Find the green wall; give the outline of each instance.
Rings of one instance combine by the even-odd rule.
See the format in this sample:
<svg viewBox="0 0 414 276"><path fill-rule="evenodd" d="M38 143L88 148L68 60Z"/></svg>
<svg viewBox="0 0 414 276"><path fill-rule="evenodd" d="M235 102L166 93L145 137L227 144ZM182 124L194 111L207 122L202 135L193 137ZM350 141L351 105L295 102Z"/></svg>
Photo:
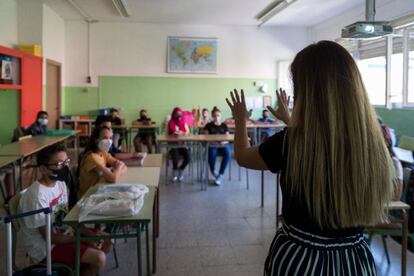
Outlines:
<svg viewBox="0 0 414 276"><path fill-rule="evenodd" d="M391 109L391 110L384 108L376 108L377 113L384 121L387 125L394 129L398 137L404 135L414 137L414 109Z"/></svg>
<svg viewBox="0 0 414 276"><path fill-rule="evenodd" d="M157 122L161 122L172 110L175 106L179 106L187 110L206 107L210 110L214 105L223 111L223 118L230 117L230 112L225 101L225 97L229 96L229 91L235 88L243 88L247 96L262 96L267 94L272 96L273 102L275 97L276 80L267 79L218 78L195 78L173 77L132 77L104 76L99 78L99 88L88 88L87 92L81 87L66 87L64 90L64 115L71 115L88 114L89 111L99 108L114 107L122 108L122 114L126 118L126 122L130 122L136 118L139 110L143 108L147 109L151 118ZM268 85L268 93L262 93L258 91L258 87L254 86L254 82L262 82ZM260 116L262 108L255 109L254 117Z"/></svg>
<svg viewBox="0 0 414 276"><path fill-rule="evenodd" d="M11 142L12 137L14 129L18 126L19 120L19 91L15 90L0 90L0 144L6 144Z"/></svg>

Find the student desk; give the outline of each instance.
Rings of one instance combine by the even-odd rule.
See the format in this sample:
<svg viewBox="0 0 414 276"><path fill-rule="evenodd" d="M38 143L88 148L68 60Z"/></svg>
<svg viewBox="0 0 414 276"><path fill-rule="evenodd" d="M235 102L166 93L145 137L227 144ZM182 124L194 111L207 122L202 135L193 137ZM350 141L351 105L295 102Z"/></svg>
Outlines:
<svg viewBox="0 0 414 276"><path fill-rule="evenodd" d="M393 149L397 157L401 162L406 164L409 165L414 165L414 159L413 152L409 150L403 149L398 147L394 147Z"/></svg>
<svg viewBox="0 0 414 276"><path fill-rule="evenodd" d="M255 123L247 123L246 126L248 132L252 134L253 144L255 145L259 143L260 143L260 134L263 128L264 129L278 129L282 128L286 126L284 123L273 123L257 122ZM227 124L228 127L231 132L235 132L235 124Z"/></svg>
<svg viewBox="0 0 414 276"><path fill-rule="evenodd" d="M24 158L25 158L38 152L47 147L67 140L74 137L76 142L76 137L79 131L72 131L74 132L70 135L53 136L41 135L36 136L16 142L5 145L0 148L0 156L12 156L17 157L20 168L19 176L19 180L20 186L22 186L23 168L22 170Z"/></svg>
<svg viewBox="0 0 414 276"><path fill-rule="evenodd" d="M161 169L162 159L162 154L149 154L144 160L144 165L140 167L129 166L126 174L122 175L118 183L125 183L129 184L133 183L137 183L146 185L150 187L155 187L155 201L153 207L153 234L152 238L153 248L153 268L153 273L156 273L156 251L157 253L156 239L159 235L159 210L160 212L159 204L160 200L159 181ZM150 160L148 161L159 161L159 166L145 166L145 161L149 156Z"/></svg>
<svg viewBox="0 0 414 276"><path fill-rule="evenodd" d="M146 130L154 130L156 135L157 134L159 133L160 126L155 124L153 125L112 125L113 130L114 129L121 129L125 135L127 150L131 151L133 136L132 138L132 133L133 131Z"/></svg>
<svg viewBox="0 0 414 276"><path fill-rule="evenodd" d="M134 216L106 218L98 218L82 222L79 222L79 209L78 205L75 205L66 216L62 222L65 224L76 226L76 235L75 233L76 241L76 258L75 267L76 275L80 276L80 242L88 240L98 240L104 238L114 238L116 239L132 237L136 237L137 241L137 262L138 268L137 275L142 275L141 238L141 229L143 228L145 232L146 259L147 275L150 275L150 258L149 239L148 226L152 219L153 215L153 209L155 193L155 187L148 187L149 191L145 196L144 201L144 205L138 214ZM80 230L84 224L123 224L127 225L134 224L136 225L136 233L121 233L123 234L111 233L106 236L81 237ZM95 185L88 189L84 196L85 197L95 193L100 185Z"/></svg>
<svg viewBox="0 0 414 276"><path fill-rule="evenodd" d="M161 168L162 166L162 154L146 154L148 155L144 158L143 165L141 166L146 167L157 167Z"/></svg>
<svg viewBox="0 0 414 276"><path fill-rule="evenodd" d="M393 218L395 217L390 218L391 224L401 224L401 229L397 228L390 228L388 224L384 224L376 226L370 227L366 227L366 232L373 234L377 234L382 235L382 233L389 235L391 232L395 231L395 235L399 235L401 233L402 238L401 259L401 275L404 276L406 275L407 257L408 221L408 217L406 213L410 208L410 205L400 201L393 201L386 207L387 211L399 211L401 218Z"/></svg>

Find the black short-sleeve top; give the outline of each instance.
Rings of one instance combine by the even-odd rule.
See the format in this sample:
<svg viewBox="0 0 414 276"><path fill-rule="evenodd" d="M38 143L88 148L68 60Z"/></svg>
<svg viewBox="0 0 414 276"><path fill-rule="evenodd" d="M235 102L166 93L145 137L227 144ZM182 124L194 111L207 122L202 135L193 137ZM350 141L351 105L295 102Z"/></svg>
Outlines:
<svg viewBox="0 0 414 276"><path fill-rule="evenodd" d="M209 134L225 134L228 132L228 128L226 124L224 123L219 124L221 125L217 125L213 122L209 122L211 123L206 124L204 128L204 130L207 130Z"/></svg>
<svg viewBox="0 0 414 276"><path fill-rule="evenodd" d="M326 237L343 237L355 235L361 233L364 229L361 227L338 229L321 229L313 218L308 210L304 196L295 196L291 195L286 182L286 174L288 150L287 139L287 127L284 130L273 135L259 146L259 154L271 172L281 174L280 182L283 200L282 213L285 223L307 232Z"/></svg>

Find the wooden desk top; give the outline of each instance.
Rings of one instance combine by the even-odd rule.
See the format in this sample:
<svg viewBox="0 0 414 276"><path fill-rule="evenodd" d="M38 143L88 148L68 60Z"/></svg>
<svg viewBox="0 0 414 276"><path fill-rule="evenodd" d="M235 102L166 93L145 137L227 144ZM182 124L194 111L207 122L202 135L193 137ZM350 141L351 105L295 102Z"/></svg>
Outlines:
<svg viewBox="0 0 414 276"><path fill-rule="evenodd" d="M234 135L232 134L225 135L218 134L220 135L210 134L208 135L189 135L185 136L171 135L160 135L157 137L157 141L160 142L173 142L171 143L178 142L233 142L234 140Z"/></svg>
<svg viewBox="0 0 414 276"><path fill-rule="evenodd" d="M392 203L391 201L386 209L389 210L402 210L402 209L406 210L410 209L410 205L407 204L403 202L399 201L392 201Z"/></svg>
<svg viewBox="0 0 414 276"><path fill-rule="evenodd" d="M409 150L403 149L398 147L394 147L393 149L397 157L401 162L410 164L414 164L414 161L413 152Z"/></svg>
<svg viewBox="0 0 414 276"><path fill-rule="evenodd" d="M248 129L251 128L281 128L287 126L283 123L265 123L260 122L256 123L250 123L246 124L246 126ZM228 128L233 129L235 128L235 124L227 124Z"/></svg>
<svg viewBox="0 0 414 276"><path fill-rule="evenodd" d="M124 222L124 223L141 221L148 222L152 220L152 214L155 195L155 187L149 187L149 192L145 195L144 200L144 204L142 208L138 214L134 216L103 218L99 218L99 216L97 216L92 220L85 221L85 223L99 223L120 222ZM66 216L63 221L65 224L77 223L79 218L79 208L77 203L70 211ZM84 197L88 196L96 192L100 185L96 185L89 188L85 194ZM113 183L109 185L114 185Z"/></svg>
<svg viewBox="0 0 414 276"><path fill-rule="evenodd" d="M0 168L1 168L7 165L11 164L16 161L20 159L20 157L18 156L0 156Z"/></svg>
<svg viewBox="0 0 414 276"><path fill-rule="evenodd" d="M9 144L0 147L0 156L21 156L26 157L31 155L51 145L56 144L65 140L77 134L75 132L73 135L55 136L49 136L43 135L35 136L31 138Z"/></svg>
<svg viewBox="0 0 414 276"><path fill-rule="evenodd" d="M144 159L142 167L162 167L162 158L163 160L162 154L147 154L145 158Z"/></svg>
<svg viewBox="0 0 414 276"><path fill-rule="evenodd" d="M158 187L159 185L159 180L161 171L161 167L128 167L127 172L120 177L120 180L116 183L135 184L133 183L142 184L151 187Z"/></svg>

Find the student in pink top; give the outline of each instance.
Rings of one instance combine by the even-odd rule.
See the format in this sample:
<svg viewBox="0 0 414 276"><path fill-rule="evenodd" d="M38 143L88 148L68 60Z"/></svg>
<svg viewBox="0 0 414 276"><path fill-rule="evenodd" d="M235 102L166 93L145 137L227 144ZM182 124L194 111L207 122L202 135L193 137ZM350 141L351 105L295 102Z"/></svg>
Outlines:
<svg viewBox="0 0 414 276"><path fill-rule="evenodd" d="M184 178L183 171L190 161L190 157L189 152L187 148L183 146L184 147L179 147L171 149L169 153L172 159L173 165L173 177L172 181L175 182L179 181L182 182ZM188 125L185 122L183 118L183 111L179 107L175 107L171 115L171 118L168 124L168 135L187 135L190 133ZM180 166L179 163L181 157L183 160Z"/></svg>

